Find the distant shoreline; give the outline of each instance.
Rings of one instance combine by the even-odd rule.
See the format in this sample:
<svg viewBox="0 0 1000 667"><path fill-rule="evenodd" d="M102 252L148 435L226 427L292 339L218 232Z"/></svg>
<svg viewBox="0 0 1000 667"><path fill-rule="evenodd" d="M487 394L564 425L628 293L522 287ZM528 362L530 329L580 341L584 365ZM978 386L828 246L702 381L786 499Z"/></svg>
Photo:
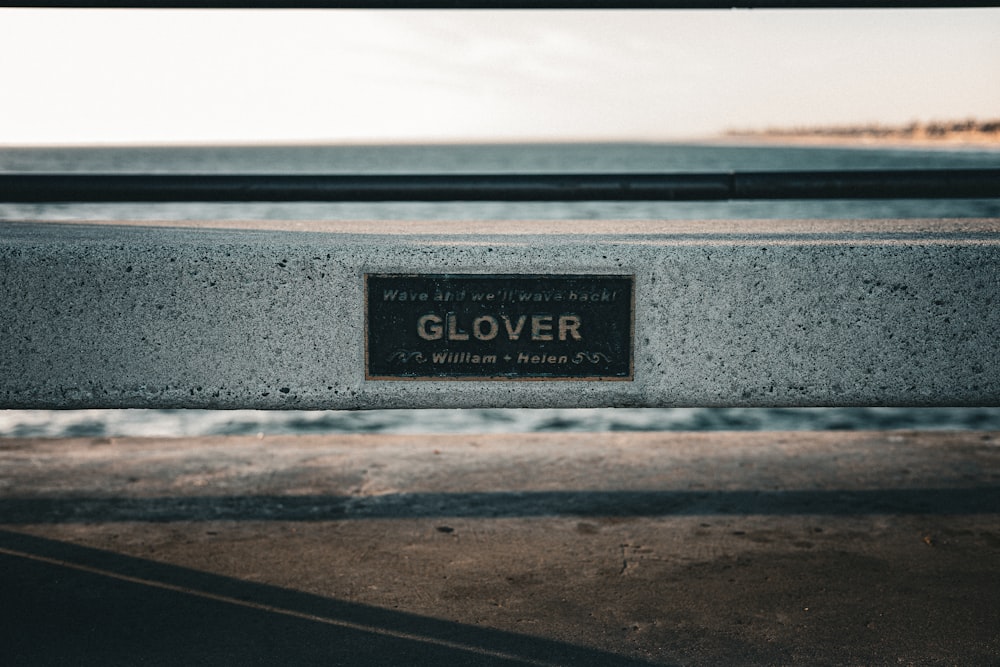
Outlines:
<svg viewBox="0 0 1000 667"><path fill-rule="evenodd" d="M890 127L877 125L751 130L730 130L723 134L721 140L745 144L830 146L942 148L946 149L963 148L1000 149L1000 120L981 122L973 120L950 122L914 123L901 127Z"/></svg>
<svg viewBox="0 0 1000 667"><path fill-rule="evenodd" d="M957 138L943 139L905 139L896 137L884 138L837 137L806 135L739 135L727 134L719 137L715 142L729 145L762 146L791 146L827 147L940 149L944 150L965 149L994 150L1000 151L1000 140L994 139L990 140Z"/></svg>

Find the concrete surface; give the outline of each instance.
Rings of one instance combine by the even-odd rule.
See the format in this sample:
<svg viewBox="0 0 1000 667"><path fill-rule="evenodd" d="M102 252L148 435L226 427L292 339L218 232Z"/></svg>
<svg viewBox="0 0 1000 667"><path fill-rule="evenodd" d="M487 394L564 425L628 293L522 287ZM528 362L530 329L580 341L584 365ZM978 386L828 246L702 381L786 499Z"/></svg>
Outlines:
<svg viewBox="0 0 1000 667"><path fill-rule="evenodd" d="M0 234L0 408L145 407L262 408L926 405L1000 405L1000 221L820 221L606 222L468 223L271 223L201 226L6 223ZM447 382L365 381L364 370L363 272L632 274L636 275L634 382Z"/></svg>
<svg viewBox="0 0 1000 667"><path fill-rule="evenodd" d="M174 439L0 440L0 629L5 665L449 664L612 665L1000 665L1000 433L827 432L823 433L680 433L475 436L361 436Z"/></svg>

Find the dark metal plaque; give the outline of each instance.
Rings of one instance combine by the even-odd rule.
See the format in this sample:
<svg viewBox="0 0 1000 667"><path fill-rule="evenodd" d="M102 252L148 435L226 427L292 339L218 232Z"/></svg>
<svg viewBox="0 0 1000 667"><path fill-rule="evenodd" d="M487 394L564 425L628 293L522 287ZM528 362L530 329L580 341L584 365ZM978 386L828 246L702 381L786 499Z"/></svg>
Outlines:
<svg viewBox="0 0 1000 667"><path fill-rule="evenodd" d="M381 380L453 380L474 379L509 380L631 380L633 376L633 324L634 276L604 275L390 274L365 274L366 325L366 378Z"/></svg>

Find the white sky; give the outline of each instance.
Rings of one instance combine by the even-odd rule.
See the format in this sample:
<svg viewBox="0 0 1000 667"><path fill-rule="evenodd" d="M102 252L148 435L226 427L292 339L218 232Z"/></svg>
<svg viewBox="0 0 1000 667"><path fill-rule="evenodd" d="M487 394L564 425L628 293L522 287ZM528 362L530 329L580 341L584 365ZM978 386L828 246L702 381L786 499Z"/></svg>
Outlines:
<svg viewBox="0 0 1000 667"><path fill-rule="evenodd" d="M34 10L0 9L0 144L198 142L544 140L655 140L709 135L728 128L1000 117L1000 9L963 10L506 12Z"/></svg>

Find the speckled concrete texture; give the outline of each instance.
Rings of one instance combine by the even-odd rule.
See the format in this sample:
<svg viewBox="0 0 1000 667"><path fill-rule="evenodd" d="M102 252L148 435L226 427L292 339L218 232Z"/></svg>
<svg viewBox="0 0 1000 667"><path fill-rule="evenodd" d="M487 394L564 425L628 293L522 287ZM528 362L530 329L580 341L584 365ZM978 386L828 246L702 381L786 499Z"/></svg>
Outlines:
<svg viewBox="0 0 1000 667"><path fill-rule="evenodd" d="M0 408L145 407L290 408L672 406L999 405L1000 394L1000 220L958 221L595 222L479 223L262 223L241 225L3 224L0 236ZM634 380L629 382L365 381L363 278L365 272L635 274Z"/></svg>

